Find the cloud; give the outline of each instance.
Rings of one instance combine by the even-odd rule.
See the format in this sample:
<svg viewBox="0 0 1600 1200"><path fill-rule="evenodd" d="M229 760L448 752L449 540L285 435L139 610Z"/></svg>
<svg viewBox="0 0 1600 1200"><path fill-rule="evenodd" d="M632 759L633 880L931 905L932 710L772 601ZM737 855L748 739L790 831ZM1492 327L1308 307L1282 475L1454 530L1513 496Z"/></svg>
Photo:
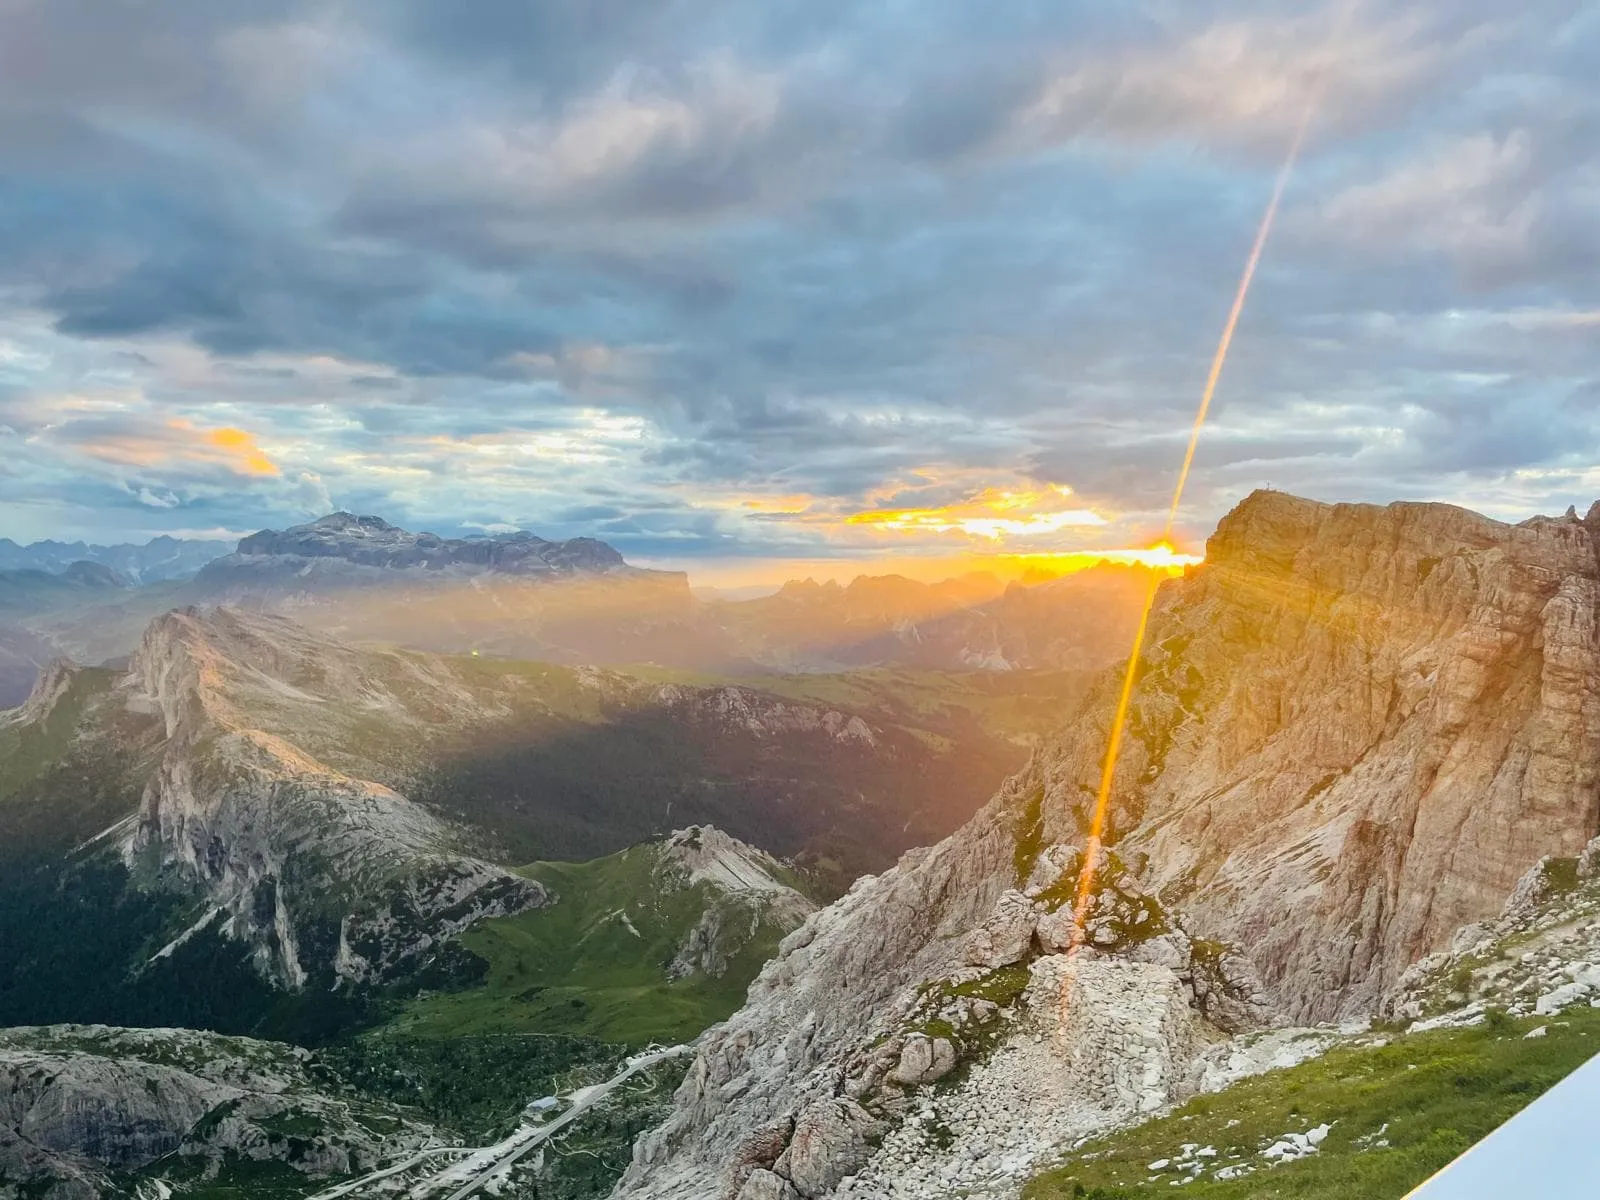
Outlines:
<svg viewBox="0 0 1600 1200"><path fill-rule="evenodd" d="M1105 524L1034 531L1045 540L1127 540L1160 520L1209 355L1285 141L1310 93L1324 95L1219 392L1185 517L1191 535L1261 481L1343 499L1437 495L1515 515L1580 501L1600 444L1593 413L1600 363L1586 315L1600 310L1600 247L1593 234L1600 28L1566 0L1304 6L1269 0L1132 5L888 6L845 0L739 5L722 0L384 0L276 0L247 9L183 0L151 8L21 0L0 9L0 391L1 499L36 535L68 528L251 528L340 504L444 529L513 524L557 534L603 533L632 554L842 553L928 534L847 525L846 515L894 508L934 520L984 496L1062 481Z"/></svg>
<svg viewBox="0 0 1600 1200"><path fill-rule="evenodd" d="M40 434L39 440L67 447L87 458L112 465L150 469L168 469L176 467L219 468L228 473L243 476L279 476L281 470L260 448L253 433L233 427L200 428L185 418L173 418L159 424L143 420L112 417L73 421Z"/></svg>
<svg viewBox="0 0 1600 1200"><path fill-rule="evenodd" d="M137 497L140 503L154 509L167 509L179 507L181 500L171 492L164 492L158 493L147 486L142 486L137 489Z"/></svg>
<svg viewBox="0 0 1600 1200"><path fill-rule="evenodd" d="M1236 144L1279 156L1308 108L1314 108L1323 132L1349 135L1395 114L1459 49L1411 17L1384 13L1358 23L1347 5L1330 5L1289 17L1266 16L1221 20L1183 29L1178 35L1102 48L1071 50L1049 66L1034 96L1016 112L1011 136L1024 140L1054 142L1085 136L1146 141L1185 138L1209 143Z"/></svg>
<svg viewBox="0 0 1600 1200"><path fill-rule="evenodd" d="M336 507L330 495L328 487L320 475L310 471L301 471L296 478L295 499L305 513L313 517L319 517L334 511Z"/></svg>
<svg viewBox="0 0 1600 1200"><path fill-rule="evenodd" d="M1333 195L1322 208L1322 219L1341 235L1374 250L1433 250L1480 271L1524 259L1531 247L1538 200L1527 182L1533 156L1527 131L1515 130L1501 137L1483 132L1459 137L1399 166L1377 181L1353 185Z"/></svg>

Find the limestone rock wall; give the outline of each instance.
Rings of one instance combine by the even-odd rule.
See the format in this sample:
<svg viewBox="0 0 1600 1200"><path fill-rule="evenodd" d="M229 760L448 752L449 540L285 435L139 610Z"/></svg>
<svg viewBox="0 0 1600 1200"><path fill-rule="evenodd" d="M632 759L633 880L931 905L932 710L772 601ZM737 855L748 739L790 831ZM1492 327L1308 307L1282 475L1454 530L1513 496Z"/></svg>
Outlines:
<svg viewBox="0 0 1600 1200"><path fill-rule="evenodd" d="M1576 855L1600 823L1600 579L1593 528L1573 515L1510 526L1445 505L1323 505L1275 493L1257 493L1220 524L1203 569L1166 589L1151 634L1115 798L1112 831L1118 853L1148 888L1180 908L1192 933L1240 945L1293 1020L1325 1019L1368 1011L1411 961L1445 944L1457 926L1495 913L1519 877L1544 854ZM1083 737L1063 739L1043 755L1045 830L1055 840L1072 841L1084 819L1083 789L1097 779L1104 704Z"/></svg>
<svg viewBox="0 0 1600 1200"><path fill-rule="evenodd" d="M128 705L161 715L167 740L144 791L141 811L123 846L130 867L155 859L201 886L228 916L227 930L252 944L261 967L289 987L299 987L320 967L354 980L370 980L479 919L534 907L548 899L541 886L458 850L457 832L423 808L385 785L342 774L281 737L253 728L237 698L255 691L294 690L288 680L315 671L319 678L339 672L352 703L376 689L361 673L361 659L278 617L179 611L153 622L129 670ZM330 931L316 950L301 945L301 933L312 921Z"/></svg>

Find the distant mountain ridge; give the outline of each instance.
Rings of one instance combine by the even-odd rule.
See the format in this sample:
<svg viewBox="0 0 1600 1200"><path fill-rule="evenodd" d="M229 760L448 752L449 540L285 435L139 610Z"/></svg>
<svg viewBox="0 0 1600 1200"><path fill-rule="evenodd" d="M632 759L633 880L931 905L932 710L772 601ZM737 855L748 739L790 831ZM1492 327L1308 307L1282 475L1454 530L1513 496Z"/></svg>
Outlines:
<svg viewBox="0 0 1600 1200"><path fill-rule="evenodd" d="M846 585L793 579L771 596L714 606L713 615L742 655L770 669L813 671L892 665L945 670L1098 669L1118 659L1130 641L1142 598L1152 584L1148 568L1103 564L1046 582L1007 584L988 572L973 572L932 583L895 575L859 576Z"/></svg>
<svg viewBox="0 0 1600 1200"><path fill-rule="evenodd" d="M162 534L143 544L122 543L107 545L44 540L22 545L9 538L0 538L0 571L31 569L57 574L82 561L100 564L116 571L132 582L149 583L188 578L195 574L208 562L229 552L230 544L224 540L181 539Z"/></svg>
<svg viewBox="0 0 1600 1200"><path fill-rule="evenodd" d="M464 538L445 538L430 532L413 533L373 515L358 515L342 511L281 531L267 529L241 539L234 554L211 566L218 572L238 565L236 560L272 557L339 559L355 565L400 570L418 568L437 570L456 568L514 575L574 574L584 572L632 571L619 552L606 543L587 536L553 542L525 530Z"/></svg>
<svg viewBox="0 0 1600 1200"><path fill-rule="evenodd" d="M409 531L376 515L337 512L304 524L250 534L188 578L153 582L86 559L9 583L0 569L0 616L16 627L3 631L11 647L0 652L0 706L21 702L43 651L86 663L119 662L134 650L149 622L166 610L223 606L279 613L347 642L381 643L434 652L600 666L647 664L749 678L781 673L833 673L879 667L942 671L1095 670L1123 654L1151 577L1148 569L1106 564L1044 583L1007 583L982 571L929 583L891 574L859 576L847 585L797 580L761 598L706 602L692 593L687 573L633 567L615 548L590 536L554 541L525 530L461 537Z"/></svg>

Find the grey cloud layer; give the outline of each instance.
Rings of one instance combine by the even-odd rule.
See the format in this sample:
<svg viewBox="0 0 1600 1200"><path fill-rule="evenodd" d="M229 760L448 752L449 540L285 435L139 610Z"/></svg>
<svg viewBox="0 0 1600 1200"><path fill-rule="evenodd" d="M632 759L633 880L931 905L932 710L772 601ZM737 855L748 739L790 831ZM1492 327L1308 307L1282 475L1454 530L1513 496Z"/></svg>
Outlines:
<svg viewBox="0 0 1600 1200"><path fill-rule="evenodd" d="M1210 351L1281 151L1309 94L1326 96L1226 378L1188 512L1194 530L1259 482L1347 498L1430 495L1519 513L1600 493L1594 135L1600 126L1600 19L1578 3L1328 4L1041 4L544 0L112 4L75 0L0 0L0 445L40 461L0 473L0 501L25 506L28 536L71 525L123 532L247 527L336 503L447 527L508 522L609 536L636 554L821 552L814 530L740 515L734 496L811 494L837 506L866 503L928 468L958 481L1029 470L1127 518L1106 536L1126 536L1159 514ZM85 458L82 446L111 424L147 444L176 423L254 433L278 474L229 473L226 459L176 454L138 466Z"/></svg>

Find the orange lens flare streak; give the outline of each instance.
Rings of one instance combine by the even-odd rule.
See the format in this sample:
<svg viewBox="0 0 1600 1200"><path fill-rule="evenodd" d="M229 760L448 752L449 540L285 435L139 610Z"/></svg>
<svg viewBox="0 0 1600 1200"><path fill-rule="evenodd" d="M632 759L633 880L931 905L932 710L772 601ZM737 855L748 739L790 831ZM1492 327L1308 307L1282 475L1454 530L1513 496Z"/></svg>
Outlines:
<svg viewBox="0 0 1600 1200"><path fill-rule="evenodd" d="M1084 941L1089 906L1093 897L1093 886L1115 772L1126 727L1138 662L1141 656L1160 576L1152 576L1142 602L1140 616L1114 714L1084 858L1075 893L1072 930L1069 953L1075 955Z"/></svg>
<svg viewBox="0 0 1600 1200"><path fill-rule="evenodd" d="M1303 145L1318 96L1314 90L1303 112L1291 144L1280 169L1246 262L1209 370L1175 486L1163 540L1171 537L1193 464L1198 443L1252 283L1271 232L1284 193ZM1115 777L1131 706L1131 701L1159 581L1153 581L1143 600L1139 622L1126 666L1112 723L1074 900L1069 956L1075 958L1085 942L1089 915Z"/></svg>
<svg viewBox="0 0 1600 1200"><path fill-rule="evenodd" d="M1212 361L1175 487L1165 530L1167 538L1171 535L1186 487L1202 431L1249 291L1261 259L1290 177L1300 154L1310 122L1313 106L1309 103L1302 115L1289 150L1277 175L1272 193L1249 254Z"/></svg>

